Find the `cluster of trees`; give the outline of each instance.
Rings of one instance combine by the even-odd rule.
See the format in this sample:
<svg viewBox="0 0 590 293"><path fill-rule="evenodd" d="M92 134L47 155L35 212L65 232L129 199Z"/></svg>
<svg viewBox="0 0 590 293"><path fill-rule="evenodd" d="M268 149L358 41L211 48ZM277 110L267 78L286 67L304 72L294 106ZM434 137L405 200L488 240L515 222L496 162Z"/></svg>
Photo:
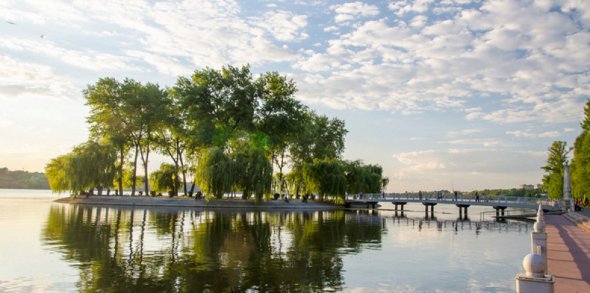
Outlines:
<svg viewBox="0 0 590 293"><path fill-rule="evenodd" d="M0 169L0 188L23 189L45 189L49 188L48 180L44 174L39 172L16 171L12 171L5 167Z"/></svg>
<svg viewBox="0 0 590 293"><path fill-rule="evenodd" d="M590 100L587 100L584 110L584 118L581 123L582 133L576 138L573 149L573 157L570 167L571 175L572 195L575 201L581 205L586 205L590 204ZM566 141L554 141L549 149L547 165L541 168L547 173L542 178L543 188L548 194L548 196L554 199L562 199L564 190L564 172L565 166L568 162L567 158L568 154L572 149L567 147Z"/></svg>
<svg viewBox="0 0 590 293"><path fill-rule="evenodd" d="M192 196L196 184L207 195L219 198L228 193L239 191L245 199L255 196L258 200L270 194L272 190L294 194L316 193L321 199L329 197L339 198L347 192L380 192L387 183L380 166L366 165L359 161L348 162L341 159L346 132L344 121L317 114L294 98L297 89L293 81L275 72L267 72L254 79L249 66L237 67L227 66L219 70L209 68L195 71L190 77L179 77L174 86L164 89L153 83L141 83L131 79L121 81L111 78L102 78L85 89L84 96L90 109L90 140L77 147L70 153L53 159L45 168L52 190L76 193L114 188L118 193L129 187L133 196L142 182L146 195L151 191L167 191L173 196L182 193ZM148 173L149 158L153 151L168 156L171 163L163 163L156 172ZM143 174L150 174L142 178L137 175L141 164Z"/></svg>

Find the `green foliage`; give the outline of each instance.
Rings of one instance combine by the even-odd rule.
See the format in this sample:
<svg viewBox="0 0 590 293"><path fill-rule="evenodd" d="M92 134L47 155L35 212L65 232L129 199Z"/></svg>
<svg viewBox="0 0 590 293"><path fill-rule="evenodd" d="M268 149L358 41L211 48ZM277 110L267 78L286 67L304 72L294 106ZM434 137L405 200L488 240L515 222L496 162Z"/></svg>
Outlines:
<svg viewBox="0 0 590 293"><path fill-rule="evenodd" d="M344 121L336 118L330 119L326 116L319 116L312 112L308 112L308 116L303 127L298 133L297 137L290 147L292 157L296 164L310 163L314 160L339 159L344 149L344 138L347 132Z"/></svg>
<svg viewBox="0 0 590 293"><path fill-rule="evenodd" d="M116 157L113 148L107 145L103 145L93 142L88 142L74 148L73 151L68 154L52 159L45 169L49 182L50 188L55 192L62 192L69 191L74 195L78 194L85 191L91 191L96 188L100 189L111 187L114 179L114 162Z"/></svg>
<svg viewBox="0 0 590 293"><path fill-rule="evenodd" d="M342 196L347 191L378 192L388 184L380 166L340 162L347 131L343 120L316 114L293 97L298 89L293 81L275 72L264 73L254 79L249 66L226 66L218 70L207 68L195 71L188 77L179 77L174 86L165 90L153 83L141 83L132 79L117 80L113 78L102 78L84 90L84 96L90 109L88 120L92 140L109 147L109 158L91 158L88 154L99 154L98 149L85 151L90 145L54 160L47 167L53 176L49 180L55 190L78 192L87 189L111 185L116 177L118 188L130 187L133 195L139 180L137 175L138 161L142 162L144 174L148 173L149 153L156 151L169 157L174 165L164 165L144 182L145 191L149 192L150 180L157 191L171 190L177 195L181 178L186 192L186 178L192 174L196 183L210 196L220 198L225 193L240 189L246 199L253 194L260 200L273 186L273 171L277 171L277 189L283 191L286 183L294 193L320 192L321 196ZM108 166L101 165L98 173L85 169L94 159L106 161ZM291 172L285 176L283 170L289 166Z"/></svg>
<svg viewBox="0 0 590 293"><path fill-rule="evenodd" d="M183 117L185 116L191 147L207 148L213 146L222 147L232 138L236 131L245 130L249 131L254 129L254 118L259 90L251 75L249 66L237 67L227 66L218 71L210 68L195 71L190 79L183 77L178 78L177 82L171 93L179 103L184 112Z"/></svg>
<svg viewBox="0 0 590 293"><path fill-rule="evenodd" d="M306 164L304 167L303 174L306 181L309 182L309 186L317 193L320 200L327 199L328 196L332 196L336 198L343 199L346 192L347 184L346 180L345 167L342 161L331 159L325 160L317 160L312 164Z"/></svg>
<svg viewBox="0 0 590 293"><path fill-rule="evenodd" d="M581 124L582 132L576 139L574 146L574 155L571 166L572 184L572 195L577 202L583 205L590 205L590 100L587 100L584 110L585 116Z"/></svg>
<svg viewBox="0 0 590 293"><path fill-rule="evenodd" d="M199 163L196 175L196 181L204 192L209 196L213 196L217 198L222 198L224 193L231 191L231 188L234 183L235 169L234 162L226 155L222 149L216 147L212 147L203 152L203 155Z"/></svg>
<svg viewBox="0 0 590 293"><path fill-rule="evenodd" d="M69 155L64 155L54 158L46 165L45 170L46 175L48 179L50 189L54 192L62 193L71 190L71 184L72 178L68 175L71 173L70 158L71 154L67 154Z"/></svg>
<svg viewBox="0 0 590 293"><path fill-rule="evenodd" d="M237 187L242 190L242 197L247 200L253 192L256 197L256 200L261 201L264 195L270 193L272 182L272 166L269 160L265 156L262 150L250 147L242 148L234 154L234 165L236 169L235 178Z"/></svg>
<svg viewBox="0 0 590 293"><path fill-rule="evenodd" d="M178 175L176 171L176 167L172 164L162 163L159 169L151 173L149 177L150 183L152 190L160 192L171 192L172 195L178 195L178 191L177 188L179 184L179 180Z"/></svg>
<svg viewBox="0 0 590 293"><path fill-rule="evenodd" d="M347 192L353 194L362 192L369 193L381 193L383 185L382 168L377 165L364 165L361 161L357 160L358 161L345 162L347 185Z"/></svg>
<svg viewBox="0 0 590 293"><path fill-rule="evenodd" d="M554 141L548 152L547 165L541 168L547 173L543 177L542 181L544 190L547 191L549 197L553 199L563 199L563 187L564 165L566 161L567 150L566 147L566 142L562 141Z"/></svg>
<svg viewBox="0 0 590 293"><path fill-rule="evenodd" d="M23 189L45 189L49 188L48 180L45 174L37 172L17 171L11 171L6 168L0 168L0 188Z"/></svg>

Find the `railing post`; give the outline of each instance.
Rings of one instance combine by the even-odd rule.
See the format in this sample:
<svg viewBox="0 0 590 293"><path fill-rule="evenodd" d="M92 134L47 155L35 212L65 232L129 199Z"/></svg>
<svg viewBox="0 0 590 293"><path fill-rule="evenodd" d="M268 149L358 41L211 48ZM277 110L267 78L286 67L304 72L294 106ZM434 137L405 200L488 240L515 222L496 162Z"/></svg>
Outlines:
<svg viewBox="0 0 590 293"><path fill-rule="evenodd" d="M526 256L525 257L522 263L525 273L523 274L519 273L516 277L516 289L518 293L553 293L555 280L553 276L547 274L547 256L546 241L547 237L544 231L545 227L542 205L539 205L539 209L537 215L537 221L534 226L534 232L531 233L531 253Z"/></svg>

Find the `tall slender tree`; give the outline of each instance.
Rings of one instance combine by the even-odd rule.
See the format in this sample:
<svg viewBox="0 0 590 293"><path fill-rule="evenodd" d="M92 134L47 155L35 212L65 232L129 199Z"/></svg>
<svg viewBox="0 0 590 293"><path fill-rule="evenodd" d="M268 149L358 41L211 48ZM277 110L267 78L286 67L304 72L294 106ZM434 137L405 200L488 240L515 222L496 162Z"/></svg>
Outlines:
<svg viewBox="0 0 590 293"><path fill-rule="evenodd" d="M101 78L93 85L89 85L83 92L87 104L90 108L90 116L86 119L90 125L90 133L91 139L96 140L105 139L117 149L118 162L116 176L118 184L118 191L122 195L123 187L123 175L124 161L130 146L130 137L132 129L131 118L127 110L122 94L122 84L113 78Z"/></svg>
<svg viewBox="0 0 590 293"><path fill-rule="evenodd" d="M262 91L257 112L257 129L264 135L260 135L261 140L264 139L264 146L270 156L272 164L278 167L277 179L279 182L279 190L283 192L285 181L283 170L287 162L287 153L289 144L294 143L297 138L297 135L305 125L306 114L307 108L293 97L297 90L294 82L275 72L271 72L261 76L257 82Z"/></svg>
<svg viewBox="0 0 590 293"><path fill-rule="evenodd" d="M541 168L547 173L544 175L542 180L543 184L543 189L547 192L549 197L555 199L563 199L563 187L564 165L566 162L566 157L568 152L565 141L554 141L548 151L547 165Z"/></svg>

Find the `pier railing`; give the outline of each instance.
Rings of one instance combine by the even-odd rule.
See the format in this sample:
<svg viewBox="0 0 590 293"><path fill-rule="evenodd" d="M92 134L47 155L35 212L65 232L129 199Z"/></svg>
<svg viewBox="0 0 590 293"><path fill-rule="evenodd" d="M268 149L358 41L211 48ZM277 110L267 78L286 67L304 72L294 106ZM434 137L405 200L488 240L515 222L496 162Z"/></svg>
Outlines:
<svg viewBox="0 0 590 293"><path fill-rule="evenodd" d="M560 204L558 202L546 197L523 197L505 196L479 195L479 199L476 195L470 195L458 194L455 198L455 195L447 193L443 194L431 193L391 193L369 194L364 194L350 194L346 196L346 200L358 200L385 201L402 201L406 200L412 202L434 201L441 202L466 202L476 204L496 204L504 206L537 206L540 204L544 206L558 207Z"/></svg>

